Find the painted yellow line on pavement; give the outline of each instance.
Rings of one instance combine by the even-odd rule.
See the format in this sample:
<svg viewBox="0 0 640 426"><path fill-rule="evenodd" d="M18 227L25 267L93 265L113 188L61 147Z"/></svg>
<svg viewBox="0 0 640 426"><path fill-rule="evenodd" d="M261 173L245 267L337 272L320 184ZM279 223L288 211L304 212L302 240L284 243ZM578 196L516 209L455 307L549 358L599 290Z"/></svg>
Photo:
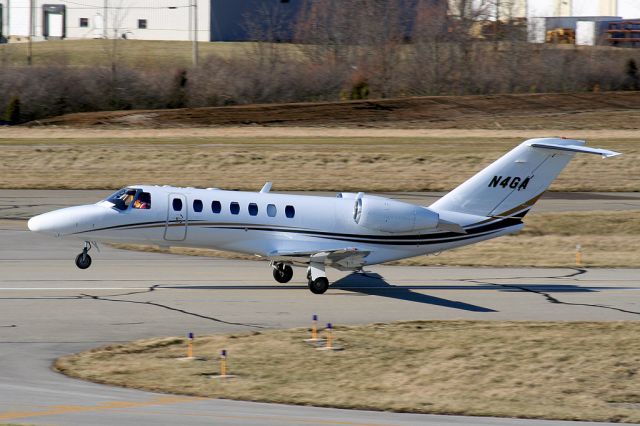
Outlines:
<svg viewBox="0 0 640 426"><path fill-rule="evenodd" d="M95 405L56 405L33 411L17 411L0 413L0 421L8 421L36 417L93 412L108 411L120 413L132 413L132 409L147 407L160 406L206 400L207 398L172 396L162 396L146 401L135 402L131 401L116 401L106 402ZM295 417L269 416L257 415L253 416L247 415L227 415L216 412L202 413L169 412L165 410L159 412L145 411L144 415L159 415L164 416L169 415L199 417L210 417L214 418L236 420L269 421L279 423L308 424L350 426L389 426L393 423L365 423L335 420L309 419Z"/></svg>
<svg viewBox="0 0 640 426"><path fill-rule="evenodd" d="M278 423L309 424L329 425L348 426L392 426L397 425L394 423L365 423L337 420L307 419L296 417L285 417L277 416L257 415L253 416L247 415L225 415L217 413L195 413L173 412L166 411L154 412L145 411L144 415L157 415L164 416L169 415L180 416L203 417L211 417L220 419L241 420L264 421L270 421ZM116 410L116 411L129 413L131 410ZM325 407L316 407L319 408L327 408Z"/></svg>
<svg viewBox="0 0 640 426"><path fill-rule="evenodd" d="M85 412L90 412L142 407L190 402L201 399L193 397L164 396L145 401L136 402L132 401L116 401L106 402L95 405L59 405L51 406L43 410L33 411L19 411L0 413L0 420L14 420L32 417L38 417L63 414L69 414Z"/></svg>

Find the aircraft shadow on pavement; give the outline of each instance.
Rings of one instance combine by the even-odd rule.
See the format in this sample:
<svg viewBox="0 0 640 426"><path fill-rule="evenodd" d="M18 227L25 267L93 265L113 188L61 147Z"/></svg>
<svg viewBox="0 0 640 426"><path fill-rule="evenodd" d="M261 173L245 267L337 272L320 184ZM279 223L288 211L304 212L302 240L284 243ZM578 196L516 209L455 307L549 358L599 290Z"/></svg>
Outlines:
<svg viewBox="0 0 640 426"><path fill-rule="evenodd" d="M355 292L370 295L390 298L463 310L475 312L496 312L495 310L467 303L437 297L416 292L412 290L419 288L430 289L433 287L427 286L396 286L389 283L380 275L376 273L367 272L366 274L358 273L353 273L341 279L334 282L331 287L345 291Z"/></svg>
<svg viewBox="0 0 640 426"><path fill-rule="evenodd" d="M433 286L423 285L397 286L389 284L382 276L374 273L360 274L354 273L334 282L329 289L338 289L351 292L427 304L475 312L496 312L495 310L471 304L446 299L414 292L413 289L433 289ZM157 289L198 290L280 290L307 289L307 286L293 285L267 286L249 285L158 285ZM469 289L469 286L450 286L456 289ZM490 289L496 290L495 286Z"/></svg>
<svg viewBox="0 0 640 426"><path fill-rule="evenodd" d="M603 290L629 289L629 287L604 287L582 286L567 284L497 284L488 283L450 284L441 285L417 284L393 285L386 281L381 275L371 272L364 273L353 273L334 282L330 288L356 293L421 303L474 312L497 312L492 309L467 303L437 297L416 292L415 290L451 290L460 291L489 290L503 292L517 292L530 291L538 293L564 293L597 292ZM307 289L307 285L280 285L274 286L252 285L159 285L158 288L185 290L185 289L202 290L290 290L295 289L302 290Z"/></svg>

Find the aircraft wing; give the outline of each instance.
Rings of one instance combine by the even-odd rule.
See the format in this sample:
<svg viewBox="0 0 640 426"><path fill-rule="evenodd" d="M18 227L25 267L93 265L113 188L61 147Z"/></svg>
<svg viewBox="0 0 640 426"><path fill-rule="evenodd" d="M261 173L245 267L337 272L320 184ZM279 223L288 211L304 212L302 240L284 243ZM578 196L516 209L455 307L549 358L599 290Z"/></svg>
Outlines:
<svg viewBox="0 0 640 426"><path fill-rule="evenodd" d="M364 258L370 254L370 251L365 251L354 248L337 248L339 249L325 250L316 252L302 251L272 251L267 257L269 260L290 262L298 264L321 263L339 270L350 270L357 269L364 265Z"/></svg>

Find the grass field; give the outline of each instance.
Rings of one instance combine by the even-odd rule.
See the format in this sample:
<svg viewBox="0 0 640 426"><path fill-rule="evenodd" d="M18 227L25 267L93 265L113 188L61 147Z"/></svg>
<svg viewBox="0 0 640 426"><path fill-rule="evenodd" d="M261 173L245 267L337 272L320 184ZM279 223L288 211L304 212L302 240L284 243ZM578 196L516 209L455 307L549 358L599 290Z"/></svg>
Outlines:
<svg viewBox="0 0 640 426"><path fill-rule="evenodd" d="M39 65L105 66L110 64L113 57L113 40L73 40L37 42L33 43L33 65ZM132 40L117 40L115 51L118 63L135 67L175 66L179 67L190 66L192 62L192 44L188 41L154 41ZM243 50L252 48L252 43L216 42L203 42L198 44L202 58L214 53L225 57L236 55ZM8 44L0 44L0 63L16 65L26 65L27 61L28 48L27 43L12 43ZM288 49L291 45L281 45Z"/></svg>
<svg viewBox="0 0 640 426"><path fill-rule="evenodd" d="M319 352L302 340L310 336L306 329L201 337L195 341L195 355L205 357L206 361L181 362L177 358L186 356L186 339L178 337L159 338L103 347L56 360L55 368L68 375L97 382L164 392L211 397L337 407L427 413L625 422L640 422L640 384L637 377L640 360L640 322L579 323L522 322L416 321L412 322L336 328L333 335L343 352ZM229 373L237 375L232 381L210 378L219 372L217 356L222 348L229 352Z"/></svg>
<svg viewBox="0 0 640 426"><path fill-rule="evenodd" d="M116 138L63 138L21 139L1 138L0 188L92 189L115 188L134 183L147 183L249 190L258 190L267 180L274 181L274 190L393 191L450 190L521 142L520 138L354 137L233 138L209 137L181 138L177 136L128 139ZM622 151L626 155L605 161L595 156L578 156L550 188L560 191L638 191L640 179L640 154L638 139L590 139L590 145Z"/></svg>
<svg viewBox="0 0 640 426"><path fill-rule="evenodd" d="M392 262L397 265L429 266L442 265L482 266L497 266L501 267L516 266L559 267L575 266L575 246L581 244L581 265L587 267L640 267L640 216L634 211L615 212L607 211L588 212L533 213L525 218L525 229L519 233L444 252L436 256L423 256ZM170 248L127 244L114 244L115 248L143 251L252 260L257 257L205 249L195 249L174 247Z"/></svg>

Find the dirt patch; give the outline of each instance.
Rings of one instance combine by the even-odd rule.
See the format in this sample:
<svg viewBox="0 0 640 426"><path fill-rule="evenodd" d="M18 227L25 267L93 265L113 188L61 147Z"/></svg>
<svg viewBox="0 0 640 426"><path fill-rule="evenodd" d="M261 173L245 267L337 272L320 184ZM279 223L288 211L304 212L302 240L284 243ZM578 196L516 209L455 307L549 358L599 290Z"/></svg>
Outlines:
<svg viewBox="0 0 640 426"><path fill-rule="evenodd" d="M30 126L65 126L78 128L113 127L160 128L216 126L241 126L254 125L265 126L374 127L448 129L559 129L563 130L602 129L638 129L640 125L640 92L605 92L601 93L560 94L510 94L475 96L439 96L381 100L254 105L163 110L143 110L83 113L70 114L29 123Z"/></svg>
<svg viewBox="0 0 640 426"><path fill-rule="evenodd" d="M203 127L148 129L132 128L123 129L103 128L88 128L74 129L62 126L48 126L46 127L0 127L0 144L41 144L49 142L57 144L89 144L107 140L126 139L139 143L172 144L185 144L202 143L207 140L222 138L226 139L247 140L282 138L286 139L351 138L431 138L461 140L480 139L512 139L522 140L539 137L565 137L586 140L638 139L638 130L607 129L591 130L578 129L564 130L547 128L514 130L464 129L414 129L392 128L341 128L253 126L239 127Z"/></svg>
<svg viewBox="0 0 640 426"><path fill-rule="evenodd" d="M195 340L195 355L204 357L207 361L182 362L177 359L186 355L185 338L169 337L107 346L56 360L55 368L68 375L97 382L164 392L210 397L334 407L446 414L624 422L640 422L640 387L637 376L640 359L640 343L636 337L640 331L639 322L617 322L595 323L428 321L417 321L354 327L336 327L333 334L336 344L345 348L341 352L321 352L303 341L310 333L304 329L199 337ZM219 373L217 357L222 349L227 349L229 373L237 375L234 380L221 380L210 377Z"/></svg>

